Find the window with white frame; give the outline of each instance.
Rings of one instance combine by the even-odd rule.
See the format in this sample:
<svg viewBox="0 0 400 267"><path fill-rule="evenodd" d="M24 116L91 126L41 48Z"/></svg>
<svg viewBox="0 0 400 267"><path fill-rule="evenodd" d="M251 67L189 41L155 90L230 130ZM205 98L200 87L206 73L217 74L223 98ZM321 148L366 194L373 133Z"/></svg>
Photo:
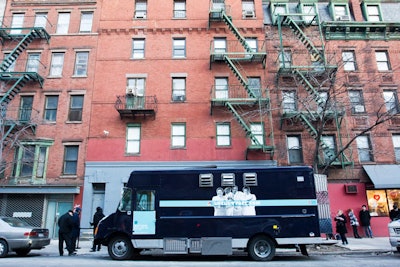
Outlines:
<svg viewBox="0 0 400 267"><path fill-rule="evenodd" d="M225 10L225 0L212 0L212 10L214 11L218 11Z"/></svg>
<svg viewBox="0 0 400 267"><path fill-rule="evenodd" d="M66 175L77 175L77 170L79 150L79 145L65 145L64 148L64 155L63 174Z"/></svg>
<svg viewBox="0 0 400 267"><path fill-rule="evenodd" d="M135 19L146 19L147 17L147 1L145 0L136 0L135 3Z"/></svg>
<svg viewBox="0 0 400 267"><path fill-rule="evenodd" d="M325 161L327 161L331 160L331 156L337 155L336 154L336 150L335 137L332 135L328 135L326 136L321 136L321 141L325 146L324 145L325 149L324 148L323 153Z"/></svg>
<svg viewBox="0 0 400 267"><path fill-rule="evenodd" d="M315 17L316 13L316 4L312 3L301 3L301 11L303 15L302 18L306 23L310 23L313 22L313 24L317 22L315 21L313 21Z"/></svg>
<svg viewBox="0 0 400 267"><path fill-rule="evenodd" d="M224 77L219 77L215 78L215 83L214 88L215 86L215 98L218 99L227 99L229 95L228 88L229 90L228 82L228 78Z"/></svg>
<svg viewBox="0 0 400 267"><path fill-rule="evenodd" d="M377 4L368 4L364 7L366 8L366 13L367 21L376 22L383 20L381 18L380 6Z"/></svg>
<svg viewBox="0 0 400 267"><path fill-rule="evenodd" d="M174 0L173 15L174 18L186 18L186 1L184 0Z"/></svg>
<svg viewBox="0 0 400 267"><path fill-rule="evenodd" d="M68 12L61 12L58 14L58 18L56 32L58 34L68 34L70 21L70 15L72 15Z"/></svg>
<svg viewBox="0 0 400 267"><path fill-rule="evenodd" d="M326 105L328 105L325 110L328 111L329 109L329 105L328 96L329 98L328 92L324 91L320 91L319 93L318 91L318 96L320 100L321 100L323 104L321 106L321 104L317 106L317 112L320 113L324 111L324 108L322 108Z"/></svg>
<svg viewBox="0 0 400 267"><path fill-rule="evenodd" d="M247 37L245 39L252 52L254 53L258 51L258 45L257 38L253 38Z"/></svg>
<svg viewBox="0 0 400 267"><path fill-rule="evenodd" d="M356 138L357 148L360 162L369 162L373 161L371 144L370 141L369 136L365 135L361 135Z"/></svg>
<svg viewBox="0 0 400 267"><path fill-rule="evenodd" d="M139 154L140 152L141 131L141 125L139 124L129 124L127 125L126 148L126 153L129 154Z"/></svg>
<svg viewBox="0 0 400 267"><path fill-rule="evenodd" d="M385 71L390 70L390 64L388 55L387 51L376 51L375 54L377 65L378 70L381 71Z"/></svg>
<svg viewBox="0 0 400 267"><path fill-rule="evenodd" d="M185 58L186 56L186 39L184 38L174 38L173 41L173 57L176 58Z"/></svg>
<svg viewBox="0 0 400 267"><path fill-rule="evenodd" d="M145 95L145 91L146 79L143 77L137 77L135 78L128 78L127 81L127 93L131 94L135 96L143 97Z"/></svg>
<svg viewBox="0 0 400 267"><path fill-rule="evenodd" d="M174 148L185 148L186 146L186 124L184 123L172 123L171 126L171 147Z"/></svg>
<svg viewBox="0 0 400 267"><path fill-rule="evenodd" d="M58 102L59 96L55 95L49 95L45 97L44 117L44 119L45 121L54 122L56 121L57 114Z"/></svg>
<svg viewBox="0 0 400 267"><path fill-rule="evenodd" d="M81 14L80 28L80 32L83 33L88 33L92 31L93 15L94 14L93 11L83 11Z"/></svg>
<svg viewBox="0 0 400 267"><path fill-rule="evenodd" d="M252 0L242 0L242 17L245 18L254 18L255 16L255 8L254 1Z"/></svg>
<svg viewBox="0 0 400 267"><path fill-rule="evenodd" d="M230 123L217 123L216 126L216 145L219 147L226 147L231 145L231 138Z"/></svg>
<svg viewBox="0 0 400 267"><path fill-rule="evenodd" d="M343 67L345 71L355 71L357 68L356 62L355 55L354 51L343 51L342 53Z"/></svg>
<svg viewBox="0 0 400 267"><path fill-rule="evenodd" d="M89 52L87 51L78 51L77 53L76 51L75 67L74 72L74 76L87 76L88 62Z"/></svg>
<svg viewBox="0 0 400 267"><path fill-rule="evenodd" d="M35 14L35 18L34 27L46 28L47 23L47 19L48 13L43 12L39 12Z"/></svg>
<svg viewBox="0 0 400 267"><path fill-rule="evenodd" d="M18 34L22 32L22 26L23 28L25 14L23 13L14 13L12 16L11 24L10 27L11 27L10 34Z"/></svg>
<svg viewBox="0 0 400 267"><path fill-rule="evenodd" d="M291 50L287 49L284 50L284 51L280 53L279 58L279 63L281 68L291 68L292 62L292 55Z"/></svg>
<svg viewBox="0 0 400 267"><path fill-rule="evenodd" d="M347 4L334 4L333 9L334 14L333 15L335 20L338 21L351 21L349 8Z"/></svg>
<svg viewBox="0 0 400 267"><path fill-rule="evenodd" d="M395 157L396 162L400 162L400 134L393 134L392 137L393 145L394 149Z"/></svg>
<svg viewBox="0 0 400 267"><path fill-rule="evenodd" d="M280 15L288 13L288 7L287 3L273 3L271 9L271 13L274 25L278 23L278 15ZM281 19L284 17L280 17Z"/></svg>
<svg viewBox="0 0 400 267"><path fill-rule="evenodd" d="M19 115L19 121L24 122L30 121L33 107L33 96L21 96L20 100Z"/></svg>
<svg viewBox="0 0 400 267"><path fill-rule="evenodd" d="M57 77L61 77L62 75L64 59L65 52L53 52L52 55L50 70L50 76Z"/></svg>
<svg viewBox="0 0 400 267"><path fill-rule="evenodd" d="M258 144L253 140L251 140L251 144L254 145L264 145L264 135L265 135L264 131L264 127L263 123L258 123L254 122L250 124L251 135L252 134L257 140Z"/></svg>
<svg viewBox="0 0 400 267"><path fill-rule="evenodd" d="M70 98L70 103L68 117L68 121L80 122L82 119L83 107L84 95L71 95Z"/></svg>
<svg viewBox="0 0 400 267"><path fill-rule="evenodd" d="M383 93L383 95L387 112L390 114L395 114L399 113L400 109L399 108L399 104L398 99L397 92L393 90L385 90Z"/></svg>
<svg viewBox="0 0 400 267"><path fill-rule="evenodd" d="M289 163L292 164L296 164L303 163L303 156L301 143L301 139L300 135L294 135L292 136L287 136L287 144Z"/></svg>
<svg viewBox="0 0 400 267"><path fill-rule="evenodd" d="M143 59L145 56L145 39L143 38L134 38L132 44L132 58L135 59Z"/></svg>
<svg viewBox="0 0 400 267"><path fill-rule="evenodd" d="M227 43L226 38L214 38L214 53L226 53L227 51Z"/></svg>
<svg viewBox="0 0 400 267"><path fill-rule="evenodd" d="M248 87L253 93L255 97L262 97L261 84L261 78L259 77L248 77Z"/></svg>
<svg viewBox="0 0 400 267"><path fill-rule="evenodd" d="M363 113L365 113L365 108L362 91L360 90L350 90L349 93L350 102L351 106L351 110L352 114Z"/></svg>
<svg viewBox="0 0 400 267"><path fill-rule="evenodd" d="M296 92L294 91L284 91L282 94L282 100L283 112L285 113L289 113L293 112L297 110L296 99Z"/></svg>
<svg viewBox="0 0 400 267"><path fill-rule="evenodd" d="M39 72L40 58L40 53L28 53L28 58L26 68L26 72Z"/></svg>
<svg viewBox="0 0 400 267"><path fill-rule="evenodd" d="M182 102L186 100L186 78L182 77L176 77L172 78L172 101L177 102Z"/></svg>

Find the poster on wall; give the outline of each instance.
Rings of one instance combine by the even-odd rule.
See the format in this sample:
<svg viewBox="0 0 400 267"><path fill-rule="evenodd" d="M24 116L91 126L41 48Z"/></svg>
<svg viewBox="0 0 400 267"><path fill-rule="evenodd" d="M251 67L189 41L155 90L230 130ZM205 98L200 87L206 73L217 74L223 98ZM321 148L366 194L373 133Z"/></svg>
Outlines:
<svg viewBox="0 0 400 267"><path fill-rule="evenodd" d="M367 194L368 204L371 217L372 216L388 216L389 214L388 203L386 195L386 190L367 190Z"/></svg>
<svg viewBox="0 0 400 267"><path fill-rule="evenodd" d="M388 200L389 208L390 209L394 208L393 207L393 203L394 204L396 203L399 207L400 205L400 189L387 189L386 191Z"/></svg>

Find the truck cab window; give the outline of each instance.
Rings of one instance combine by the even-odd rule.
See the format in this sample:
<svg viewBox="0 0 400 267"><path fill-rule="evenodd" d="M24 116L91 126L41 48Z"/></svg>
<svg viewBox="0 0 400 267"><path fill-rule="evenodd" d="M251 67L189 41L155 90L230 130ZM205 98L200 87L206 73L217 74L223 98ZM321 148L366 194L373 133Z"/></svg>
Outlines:
<svg viewBox="0 0 400 267"><path fill-rule="evenodd" d="M137 204L135 210L138 211L154 211L155 209L155 196L154 191L149 191L143 190L145 191L137 191L136 198Z"/></svg>
<svg viewBox="0 0 400 267"><path fill-rule="evenodd" d="M132 199L131 201L132 195L132 190L129 188L123 188L122 196L118 209L120 211L131 211L131 207Z"/></svg>

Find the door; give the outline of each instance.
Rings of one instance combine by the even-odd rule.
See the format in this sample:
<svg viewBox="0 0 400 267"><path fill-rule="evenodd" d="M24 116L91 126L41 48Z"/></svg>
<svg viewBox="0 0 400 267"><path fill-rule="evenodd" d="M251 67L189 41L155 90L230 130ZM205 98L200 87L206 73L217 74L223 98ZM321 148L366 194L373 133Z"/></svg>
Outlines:
<svg viewBox="0 0 400 267"><path fill-rule="evenodd" d="M58 238L58 224L57 224L59 217L66 213L68 210L72 209L73 203L71 202L62 202L51 200L50 200L48 204L48 210L46 220L46 226L49 230L50 238L54 239Z"/></svg>
<svg viewBox="0 0 400 267"><path fill-rule="evenodd" d="M135 209L133 215L133 234L136 235L151 234L155 234L156 217L155 204L155 192L150 190L141 190L136 192L136 204Z"/></svg>

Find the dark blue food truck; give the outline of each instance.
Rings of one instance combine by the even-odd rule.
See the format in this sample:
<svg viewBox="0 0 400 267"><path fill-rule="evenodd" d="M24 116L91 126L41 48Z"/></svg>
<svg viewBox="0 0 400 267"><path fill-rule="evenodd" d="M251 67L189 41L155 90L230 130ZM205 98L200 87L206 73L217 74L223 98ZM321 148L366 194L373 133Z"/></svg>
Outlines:
<svg viewBox="0 0 400 267"><path fill-rule="evenodd" d="M142 251L161 250L166 254L230 255L235 251L245 251L253 260L264 261L273 259L277 247L298 247L303 254L307 254L306 245L313 244L325 244L330 241L321 237L313 169L306 167L250 167L237 169L212 167L157 171L133 171L123 192L116 212L106 217L99 223L95 237L95 242L108 246L108 251L111 258L117 260L131 259Z"/></svg>

